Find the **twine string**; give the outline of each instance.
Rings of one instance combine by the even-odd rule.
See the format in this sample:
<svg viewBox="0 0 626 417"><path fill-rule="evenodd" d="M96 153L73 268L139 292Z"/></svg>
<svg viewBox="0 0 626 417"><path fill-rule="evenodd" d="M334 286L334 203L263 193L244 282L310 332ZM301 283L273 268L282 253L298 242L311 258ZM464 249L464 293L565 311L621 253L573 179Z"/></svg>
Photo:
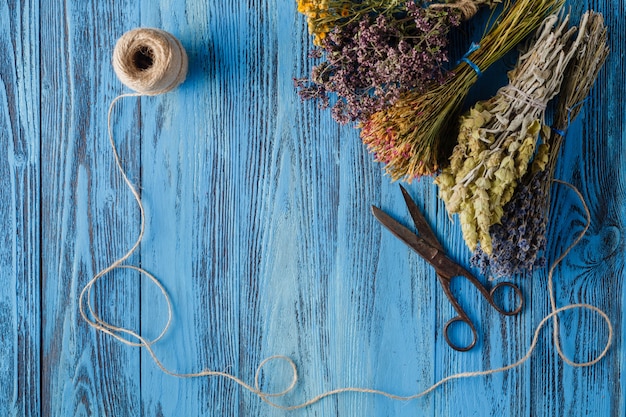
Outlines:
<svg viewBox="0 0 626 417"><path fill-rule="evenodd" d="M475 0L459 0L452 3L433 3L428 5L428 8L436 10L454 10L458 11L461 15L462 20L468 20L476 14L479 8Z"/></svg>
<svg viewBox="0 0 626 417"><path fill-rule="evenodd" d="M547 103L538 99L537 99L530 94L520 89L513 85L507 85L506 87L500 90L500 94L501 94L511 99L528 105L541 111L545 110L547 106ZM510 94L509 90L512 91Z"/></svg>
<svg viewBox="0 0 626 417"><path fill-rule="evenodd" d="M153 28L137 28L124 33L117 41L113 52L112 63L115 73L123 84L143 95L158 95L171 91L184 81L188 68L188 59L185 49L177 38L165 31Z"/></svg>
<svg viewBox="0 0 626 417"><path fill-rule="evenodd" d="M613 334L613 328L608 315L597 307L589 304L579 303L557 308L553 285L553 274L558 265L580 241L589 228L591 219L589 210L582 195L573 185L557 180L553 181L570 187L580 199L585 211L587 222L584 229L552 265L549 270L547 288L549 295L551 312L542 319L536 328L530 345L524 356L514 363L498 368L479 371L458 373L443 378L421 392L407 396L399 395L386 391L362 387L344 387L324 392L301 403L293 405L278 404L274 399L283 397L292 391L299 382L297 366L292 358L282 355L269 356L258 365L252 385L230 373L206 369L192 373L182 373L174 371L165 366L158 357L153 347L169 330L172 325L172 302L165 288L156 277L143 268L125 263L139 247L143 239L145 231L145 210L139 193L128 177L121 162L114 138L112 127L112 114L114 106L118 101L124 98L156 95L154 87L144 89L141 88L134 93L121 94L111 101L107 115L107 125L110 143L116 167L139 207L140 229L136 241L126 253L99 272L87 283L80 293L79 310L81 317L93 328L111 336L126 345L144 348L161 371L170 376L179 378L222 377L232 381L270 405L283 410L293 410L303 408L316 403L325 398L349 392L377 395L400 401L408 401L428 395L442 385L454 380L496 374L518 367L528 360L536 348L541 330L549 320L553 321L553 340L559 356L568 364L575 367L582 367L594 365L606 355L611 345ZM134 330L109 323L98 314L93 304L94 294L96 284L117 269L125 269L134 271L145 277L160 290L166 305L168 319L162 330L156 338L149 340ZM558 321L558 315L572 309L587 309L596 313L606 321L608 329L608 339L604 349L596 358L587 362L577 363L568 358L561 349ZM292 375L291 380L286 389L276 392L264 392L260 386L260 376L265 366L272 361L283 361L290 367ZM161 83L158 91L170 91L173 87ZM180 74L181 68L174 67L169 70ZM177 75L179 82L185 77L181 77Z"/></svg>

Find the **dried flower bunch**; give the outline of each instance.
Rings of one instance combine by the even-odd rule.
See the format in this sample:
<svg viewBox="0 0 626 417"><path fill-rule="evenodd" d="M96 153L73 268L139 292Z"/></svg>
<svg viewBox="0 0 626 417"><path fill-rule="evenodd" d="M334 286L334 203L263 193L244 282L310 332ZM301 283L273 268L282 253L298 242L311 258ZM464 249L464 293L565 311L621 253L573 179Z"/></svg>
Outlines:
<svg viewBox="0 0 626 417"><path fill-rule="evenodd" d="M465 60L454 69L454 75L446 80L442 85L431 88L425 93L410 91L402 95L394 105L374 114L362 125L361 138L378 160L386 163L386 171L394 180L405 179L409 181L418 176L435 174L446 159L454 145L453 138L449 134L450 121L454 119L470 88L478 78L477 70ZM518 0L507 7L495 25L482 39L478 48L471 53L468 58L477 68L483 71L509 51L538 27L545 18L561 8L564 0Z"/></svg>
<svg viewBox="0 0 626 417"><path fill-rule="evenodd" d="M560 93L552 131L553 135L547 139L551 149L551 168L553 170L562 140L570 124L580 113L582 106L595 82L599 72L607 58L609 52L607 36L607 29L601 14L590 10L582 16L581 22L585 21L589 22L584 26L583 40L579 46L576 54L566 71L562 88ZM583 28L581 23L581 32Z"/></svg>
<svg viewBox="0 0 626 417"><path fill-rule="evenodd" d="M516 188L513 198L504 207L504 212L499 222L490 227L490 232L492 243L492 254L486 254L479 245L471 258L470 263L475 266L479 267L483 274L489 273L496 278L506 277L526 272L545 266L546 260L543 254L546 243L546 225L544 207L536 201L546 201L546 191L542 186L548 176L548 170L542 170L531 175Z"/></svg>
<svg viewBox="0 0 626 417"><path fill-rule="evenodd" d="M509 72L509 84L499 90L493 98L476 104L462 119L457 143L450 159L450 164L434 182L439 185L439 195L444 201L449 214L459 213L465 242L471 250L475 250L479 241L483 252L492 254L490 227L499 222L503 212L503 207L511 198L517 184L529 169L544 116L546 105L559 91L565 68L580 41L580 36L571 46L569 41L576 30L575 26L568 30L568 16L560 22L557 15L550 15L542 24L530 49L521 55L515 69ZM548 158L545 145L536 161L542 161L538 169L543 169Z"/></svg>
<svg viewBox="0 0 626 417"><path fill-rule="evenodd" d="M332 108L333 117L340 123L367 120L371 114L392 105L402 93L409 91L424 92L431 84L441 84L448 76L443 65L448 61L447 36L450 28L459 24L458 13L420 7L414 2L390 2L386 8L379 7L380 1L371 2L365 1L361 3L350 3L352 8L340 14L349 16L345 21L335 22L336 26L330 31L313 33L321 46L312 52L311 57L326 59L313 68L310 79L295 79L301 99L318 99L321 107L329 107L331 95L336 95L337 99ZM332 8L340 5L326 0L325 5ZM320 16L327 12L316 12Z"/></svg>
<svg viewBox="0 0 626 417"><path fill-rule="evenodd" d="M493 249L492 254L487 254L479 247L472 257L472 264L481 268L484 273L489 272L496 278L531 272L545 265L544 251L546 243L546 226L549 218L550 196L550 188L559 151L569 124L578 116L582 104L588 95L608 55L607 34L602 15L591 11L582 16L579 38L585 39L579 45L564 74L564 80L559 94L556 114L552 129L544 129L542 133L544 142L549 145L547 154L543 159L548 162L544 171L538 171L535 166L532 172L526 175L516 189L510 202L505 205L501 221L491 226L490 231Z"/></svg>
<svg viewBox="0 0 626 417"><path fill-rule="evenodd" d="M359 20L364 16L371 14L378 14L391 15L401 11L401 6L406 0L364 0L358 1L336 0L298 0L297 10L306 16L308 25L309 33L314 36L313 43L317 46L321 46L323 41L331 30L348 22L353 22Z"/></svg>

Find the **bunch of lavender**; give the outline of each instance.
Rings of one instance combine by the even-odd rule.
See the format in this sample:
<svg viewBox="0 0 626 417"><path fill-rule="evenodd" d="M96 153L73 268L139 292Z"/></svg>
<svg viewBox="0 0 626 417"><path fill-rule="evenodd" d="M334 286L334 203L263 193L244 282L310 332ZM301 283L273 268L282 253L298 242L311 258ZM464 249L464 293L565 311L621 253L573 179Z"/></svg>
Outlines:
<svg viewBox="0 0 626 417"><path fill-rule="evenodd" d="M330 106L330 95L336 93L337 99L332 108L333 118L343 124L353 121L366 121L370 115L395 103L401 94L407 91L424 92L431 86L443 83L449 77L443 66L448 61L447 36L450 28L459 24L458 13L441 10L424 9L413 2L406 2L404 13L365 15L359 19L335 27L321 42L321 47L313 51L311 56L318 58L325 57L325 61L314 67L309 79L295 79L301 99L318 99L322 108Z"/></svg>
<svg viewBox="0 0 626 417"><path fill-rule="evenodd" d="M479 246L471 258L471 264L479 268L483 274L490 273L496 278L504 277L531 271L536 268L544 267L546 262L544 255L546 240L545 236L547 223L542 205L535 202L546 200L546 190L543 185L548 174L545 170L530 175L528 181L518 186L513 197L504 207L504 213L499 223L491 226L490 231L492 242L492 254L488 255Z"/></svg>
<svg viewBox="0 0 626 417"><path fill-rule="evenodd" d="M581 19L580 30L584 39L565 71L564 80L558 99L558 103L553 128L543 130L542 134L545 144L542 149L548 152L539 152L541 161L533 166L533 173L525 177L514 193L511 201L505 206L501 222L490 227L493 249L492 255L488 255L479 248L472 257L472 264L497 277L510 276L515 274L528 273L545 265L545 258L539 254L545 249L546 239L546 227L549 218L550 190L558 155L568 126L579 114L581 107L596 79L599 71L607 58L608 52L606 27L601 14L591 11L584 14ZM539 170L540 164L545 164L545 170Z"/></svg>

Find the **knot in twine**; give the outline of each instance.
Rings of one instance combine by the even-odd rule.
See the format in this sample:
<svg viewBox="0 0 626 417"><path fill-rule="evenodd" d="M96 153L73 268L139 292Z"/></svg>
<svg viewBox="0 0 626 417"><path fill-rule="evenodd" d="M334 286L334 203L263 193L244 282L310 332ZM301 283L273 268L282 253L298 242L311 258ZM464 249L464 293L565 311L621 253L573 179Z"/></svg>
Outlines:
<svg viewBox="0 0 626 417"><path fill-rule="evenodd" d="M427 6L432 9L449 10L456 10L461 15L461 19L465 21L470 19L477 13L479 8L477 2L474 0L459 0L455 2L445 3L437 3Z"/></svg>
<svg viewBox="0 0 626 417"><path fill-rule="evenodd" d="M180 41L168 32L159 29L149 28L136 28L125 33L118 39L113 53L112 64L116 74L122 83L133 90L144 95L157 95L171 91L184 81L188 68L188 60L187 55Z"/></svg>

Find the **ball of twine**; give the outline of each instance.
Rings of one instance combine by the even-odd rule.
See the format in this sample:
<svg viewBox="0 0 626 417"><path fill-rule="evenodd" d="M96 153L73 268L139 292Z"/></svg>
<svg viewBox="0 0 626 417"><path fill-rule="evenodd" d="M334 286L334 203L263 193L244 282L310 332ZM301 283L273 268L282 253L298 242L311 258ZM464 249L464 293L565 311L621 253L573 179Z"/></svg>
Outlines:
<svg viewBox="0 0 626 417"><path fill-rule="evenodd" d="M175 88L184 81L187 73L188 65L187 55L180 41L168 32L159 29L149 28L137 28L127 32L118 39L113 53L112 62L115 72L122 83L136 92L147 95L156 95L168 92Z"/></svg>

